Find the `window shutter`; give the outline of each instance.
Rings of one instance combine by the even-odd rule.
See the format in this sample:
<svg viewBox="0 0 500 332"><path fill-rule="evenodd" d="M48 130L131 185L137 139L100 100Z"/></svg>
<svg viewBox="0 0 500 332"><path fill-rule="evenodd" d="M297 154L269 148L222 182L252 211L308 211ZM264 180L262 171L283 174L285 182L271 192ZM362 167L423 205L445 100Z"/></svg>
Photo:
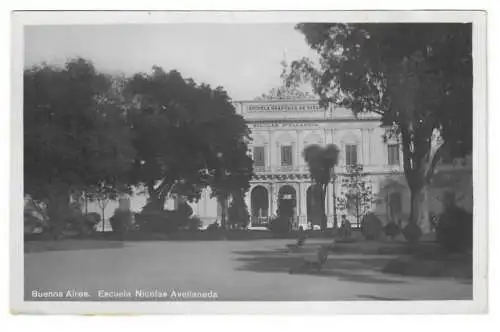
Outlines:
<svg viewBox="0 0 500 332"><path fill-rule="evenodd" d="M288 146L281 146L281 165L284 166L291 166L292 164L292 146L286 145Z"/></svg>
<svg viewBox="0 0 500 332"><path fill-rule="evenodd" d="M262 167L265 166L265 150L263 146L256 146L258 147L254 147L254 151L253 155L254 159L254 165L258 167Z"/></svg>
<svg viewBox="0 0 500 332"><path fill-rule="evenodd" d="M345 150L346 148L346 165L356 165L357 163L357 146L355 145L346 145Z"/></svg>

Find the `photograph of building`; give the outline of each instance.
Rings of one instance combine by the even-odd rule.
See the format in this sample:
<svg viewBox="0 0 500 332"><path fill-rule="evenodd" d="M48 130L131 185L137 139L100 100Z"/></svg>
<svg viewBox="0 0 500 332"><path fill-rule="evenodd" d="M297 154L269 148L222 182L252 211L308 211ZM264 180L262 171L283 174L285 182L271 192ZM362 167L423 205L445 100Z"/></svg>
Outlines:
<svg viewBox="0 0 500 332"><path fill-rule="evenodd" d="M39 301L69 302L152 301L395 301L478 301L477 284L487 279L475 273L478 245L485 245L478 228L485 230L486 219L477 214L481 204L477 157L477 118L484 110L477 106L473 88L478 88L473 55L473 21L415 23L405 22L340 23L333 13L329 24L306 12L296 23L293 18L262 23L255 14L255 22L238 21L227 12L228 23L196 21L195 13L177 13L190 21L135 24L80 24L53 25L49 18L45 25L25 25L16 40L23 46L18 69L20 105L14 107L19 137L21 178L13 181L23 202L24 223L12 221L13 230L25 226L16 249L16 298L21 304Z"/></svg>

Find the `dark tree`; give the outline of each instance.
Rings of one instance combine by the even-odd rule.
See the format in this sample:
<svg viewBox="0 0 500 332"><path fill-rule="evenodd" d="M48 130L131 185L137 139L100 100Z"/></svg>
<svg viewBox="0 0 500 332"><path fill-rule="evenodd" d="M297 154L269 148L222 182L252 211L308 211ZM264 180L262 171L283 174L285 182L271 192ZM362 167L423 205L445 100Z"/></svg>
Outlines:
<svg viewBox="0 0 500 332"><path fill-rule="evenodd" d="M356 114L363 112L373 112L381 115L383 124L393 129L389 133L399 139L402 144L404 155L404 171L411 193L411 222L419 224L426 233L430 228L425 204L427 188L443 151L450 151L453 157L463 157L472 151L472 24L444 23L429 24L409 23L343 24L306 23L297 25L297 29L305 35L307 43L320 54L319 68L307 58L292 63L292 73L289 77L289 81L311 80L316 93L320 96L323 105L331 103L349 108Z"/></svg>
<svg viewBox="0 0 500 332"><path fill-rule="evenodd" d="M240 189L232 192L231 197L232 195L232 200L230 205L228 209L228 214L230 223L232 227L236 227L245 228L247 227L250 220L250 216L248 211L248 207L244 199L244 191Z"/></svg>
<svg viewBox="0 0 500 332"><path fill-rule="evenodd" d="M213 89L208 85L196 83L192 80L183 78L179 72L175 71L166 72L155 66L151 74L136 74L126 85L125 94L133 106L129 113L137 156L133 176L136 182L146 186L149 194L150 204L157 209L162 210L166 199L172 193L182 194L190 201L198 199L203 188L209 185L220 200L226 201L230 191L229 185L236 185L240 188L248 187L248 182L251 178L252 166L246 155L249 130L243 118L237 114L226 92L220 87Z"/></svg>
<svg viewBox="0 0 500 332"><path fill-rule="evenodd" d="M25 194L47 207L47 215L56 236L63 230L69 210L70 195L83 192L92 187L105 187L126 182L126 176L133 161L135 152L131 144L129 128L126 124L122 107L110 95L112 83L108 77L97 72L91 63L82 59L68 61L63 69L44 65L32 67L24 71L24 174Z"/></svg>
<svg viewBox="0 0 500 332"><path fill-rule="evenodd" d="M323 148L318 145L310 145L305 148L303 152L303 156L308 166L312 178L319 187L320 185L321 195L321 202L322 212L321 229L325 230L327 226L327 220L325 212L325 200L327 187L334 177L334 167L338 162L339 151L338 147L332 144L330 144Z"/></svg>

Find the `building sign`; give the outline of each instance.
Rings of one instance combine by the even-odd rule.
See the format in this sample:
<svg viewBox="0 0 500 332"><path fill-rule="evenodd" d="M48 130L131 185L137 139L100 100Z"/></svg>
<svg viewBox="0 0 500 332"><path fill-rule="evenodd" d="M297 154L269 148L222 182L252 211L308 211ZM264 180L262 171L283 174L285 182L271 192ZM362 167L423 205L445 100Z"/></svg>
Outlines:
<svg viewBox="0 0 500 332"><path fill-rule="evenodd" d="M314 122L288 122L268 121L270 122L252 123L250 125L251 127L258 128L262 128L281 127L296 127L294 128L301 127L318 127L320 123Z"/></svg>
<svg viewBox="0 0 500 332"><path fill-rule="evenodd" d="M285 111L306 112L324 112L325 110L316 103L302 104L294 103L296 104L261 104L249 105L247 109L249 113L260 112L281 112Z"/></svg>

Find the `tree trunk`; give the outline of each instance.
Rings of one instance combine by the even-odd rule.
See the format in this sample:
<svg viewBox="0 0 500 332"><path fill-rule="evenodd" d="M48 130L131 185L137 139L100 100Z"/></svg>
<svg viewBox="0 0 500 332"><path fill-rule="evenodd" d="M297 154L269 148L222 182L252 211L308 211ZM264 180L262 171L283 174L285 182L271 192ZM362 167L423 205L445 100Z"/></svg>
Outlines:
<svg viewBox="0 0 500 332"><path fill-rule="evenodd" d="M222 229L226 229L227 223L226 224L227 206L227 198L225 197L220 197L219 202L219 203L221 207L221 227Z"/></svg>
<svg viewBox="0 0 500 332"><path fill-rule="evenodd" d="M327 185L322 185L321 188L321 196L322 202L321 206L322 206L321 224L320 225L321 231L325 231L327 227L327 220L325 210L326 193Z"/></svg>
<svg viewBox="0 0 500 332"><path fill-rule="evenodd" d="M335 183L334 181L332 186L333 204L333 227L334 229L338 228L337 212L336 207L336 196L335 187Z"/></svg>
<svg viewBox="0 0 500 332"><path fill-rule="evenodd" d="M50 227L50 231L55 238L55 239L59 239L63 232L66 221L69 214L69 194L65 188L55 188L50 195L50 196L47 208L47 213Z"/></svg>
<svg viewBox="0 0 500 332"><path fill-rule="evenodd" d="M103 205L102 210L102 231L104 234L105 230L105 208Z"/></svg>
<svg viewBox="0 0 500 332"><path fill-rule="evenodd" d="M86 192L85 192L84 196L85 204L85 214L87 217L88 213L88 196Z"/></svg>
<svg viewBox="0 0 500 332"><path fill-rule="evenodd" d="M423 234L428 234L431 230L431 224L430 224L428 207L427 198L427 187L425 184L423 187L414 188L411 192L411 207L410 222L411 222L419 226Z"/></svg>

